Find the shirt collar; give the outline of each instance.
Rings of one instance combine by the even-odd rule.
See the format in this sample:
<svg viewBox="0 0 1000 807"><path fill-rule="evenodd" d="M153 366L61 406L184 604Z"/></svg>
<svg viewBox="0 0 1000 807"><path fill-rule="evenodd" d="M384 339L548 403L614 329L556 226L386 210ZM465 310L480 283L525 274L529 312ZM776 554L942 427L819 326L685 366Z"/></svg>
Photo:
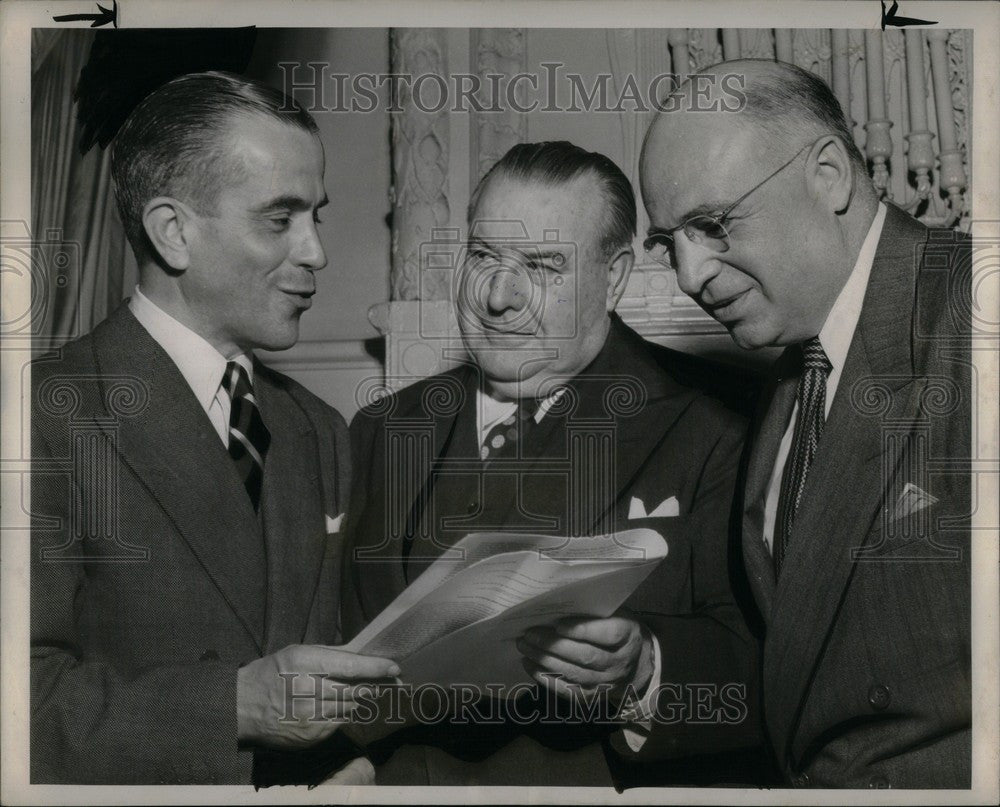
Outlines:
<svg viewBox="0 0 1000 807"><path fill-rule="evenodd" d="M516 401L504 401L494 398L480 388L477 388L476 395L477 416L480 432L484 434L515 411L518 405ZM565 391L565 387L559 385L553 393L540 402L534 416L535 423L540 423L548 411L562 395Z"/></svg>
<svg viewBox="0 0 1000 807"><path fill-rule="evenodd" d="M209 411L222 382L228 360L205 339L174 318L146 297L137 286L129 303L131 312L157 343L161 346L178 368L204 410ZM253 377L253 364L248 354L243 353L231 359L244 367L252 385Z"/></svg>
<svg viewBox="0 0 1000 807"><path fill-rule="evenodd" d="M879 202L876 214L863 243L851 273L830 311L818 338L834 371L838 372L843 368L860 315L876 251L883 227L887 210L884 204Z"/></svg>

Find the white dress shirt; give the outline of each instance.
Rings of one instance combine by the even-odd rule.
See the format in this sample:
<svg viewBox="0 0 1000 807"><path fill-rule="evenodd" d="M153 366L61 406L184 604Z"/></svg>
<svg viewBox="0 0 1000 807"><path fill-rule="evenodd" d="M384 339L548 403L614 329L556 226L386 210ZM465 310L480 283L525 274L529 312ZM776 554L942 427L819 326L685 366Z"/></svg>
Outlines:
<svg viewBox="0 0 1000 807"><path fill-rule="evenodd" d="M855 264L849 277L831 309L818 337L832 368L826 386L824 417L828 417L860 315L876 251L886 216L886 206L880 202L875 216L860 250ZM773 540L782 476L791 445L798 408L796 400L781 442L766 494L763 530L763 538L768 550L772 550Z"/></svg>
<svg viewBox="0 0 1000 807"><path fill-rule="evenodd" d="M164 350L175 364L209 418L224 445L228 446L231 402L227 391L221 386L228 360L203 338L164 311L143 294L137 285L128 305L131 312L150 335ZM242 365L247 372L251 383L253 379L253 366L249 356L244 353L231 359Z"/></svg>

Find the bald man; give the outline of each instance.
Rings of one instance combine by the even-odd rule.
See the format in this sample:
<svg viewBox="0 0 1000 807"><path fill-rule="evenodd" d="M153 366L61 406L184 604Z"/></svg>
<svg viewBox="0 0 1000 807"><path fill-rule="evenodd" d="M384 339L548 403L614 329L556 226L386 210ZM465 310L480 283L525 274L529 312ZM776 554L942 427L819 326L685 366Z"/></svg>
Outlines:
<svg viewBox="0 0 1000 807"><path fill-rule="evenodd" d="M744 348L785 347L753 425L742 483L742 563L764 631L764 710L769 739L784 775L795 786L850 787L970 787L971 768L969 472L971 380L969 362L969 322L960 315L969 287L954 267L968 265L967 242L952 231L931 230L879 197L835 97L823 81L796 66L768 61L739 61L708 68L709 98L693 95L691 82L681 86L647 133L640 166L642 193L651 222L646 249L676 270L679 285Z"/></svg>

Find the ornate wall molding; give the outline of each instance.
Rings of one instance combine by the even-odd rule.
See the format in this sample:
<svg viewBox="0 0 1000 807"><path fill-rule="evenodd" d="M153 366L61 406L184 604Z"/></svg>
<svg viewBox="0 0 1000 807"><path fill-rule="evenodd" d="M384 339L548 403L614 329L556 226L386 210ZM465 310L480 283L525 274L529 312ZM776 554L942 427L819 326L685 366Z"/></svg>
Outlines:
<svg viewBox="0 0 1000 807"><path fill-rule="evenodd" d="M391 297L396 300L425 299L447 299L450 278L421 266L421 245L431 237L431 231L448 223L450 212L447 185L450 140L448 105L438 105L431 95L438 90L416 82L423 75L448 76L448 55L445 29L399 28L391 30L391 64L393 74L408 74L414 77L412 86L400 81L393 85L398 94L392 100L393 115L391 129L393 155L392 214ZM414 96L414 88L419 93L422 87L428 94L426 101Z"/></svg>
<svg viewBox="0 0 1000 807"><path fill-rule="evenodd" d="M524 29L516 28L486 28L471 30L471 47L476 71L481 83L480 98L485 110L475 112L471 147L472 169L470 194L478 180L514 145L525 140L527 128L526 115L510 106L497 111L491 94L492 88L489 76L514 76L525 72L526 46ZM523 109L526 102L524 87L514 85L515 99Z"/></svg>

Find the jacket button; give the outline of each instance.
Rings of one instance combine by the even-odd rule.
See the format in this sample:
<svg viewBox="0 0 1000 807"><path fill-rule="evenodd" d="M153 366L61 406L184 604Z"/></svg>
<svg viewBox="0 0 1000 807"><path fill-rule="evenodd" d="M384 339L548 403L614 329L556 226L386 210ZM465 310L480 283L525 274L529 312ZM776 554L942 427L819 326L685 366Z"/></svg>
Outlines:
<svg viewBox="0 0 1000 807"><path fill-rule="evenodd" d="M476 502L470 502L467 507L467 513L472 514L476 512L478 508Z"/></svg>
<svg viewBox="0 0 1000 807"><path fill-rule="evenodd" d="M216 661L221 660L217 651L212 649L204 651L199 658L199 661L203 662Z"/></svg>
<svg viewBox="0 0 1000 807"><path fill-rule="evenodd" d="M797 775L792 778L792 783L794 787L808 787L810 783L810 778L807 773L802 773Z"/></svg>
<svg viewBox="0 0 1000 807"><path fill-rule="evenodd" d="M868 693L868 700L872 708L878 711L884 710L891 704L891 693L887 686L879 684L871 687Z"/></svg>
<svg viewBox="0 0 1000 807"><path fill-rule="evenodd" d="M868 787L871 789L891 789L891 785L888 779L880 775L876 775L869 780Z"/></svg>

